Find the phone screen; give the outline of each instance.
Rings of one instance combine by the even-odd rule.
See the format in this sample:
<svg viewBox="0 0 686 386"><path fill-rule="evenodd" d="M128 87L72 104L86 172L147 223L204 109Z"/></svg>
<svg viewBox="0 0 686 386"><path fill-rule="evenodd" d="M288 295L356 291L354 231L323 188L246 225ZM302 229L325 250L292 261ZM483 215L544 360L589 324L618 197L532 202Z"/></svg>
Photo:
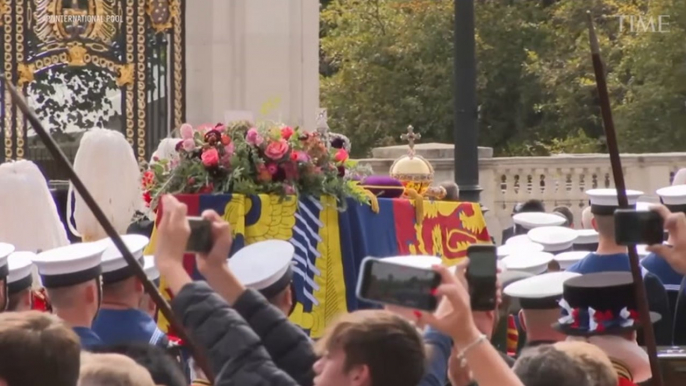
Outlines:
<svg viewBox="0 0 686 386"><path fill-rule="evenodd" d="M213 245L211 223L203 218L197 217L187 217L191 231L188 241L186 250L187 252L202 253L207 253L212 249Z"/></svg>
<svg viewBox="0 0 686 386"><path fill-rule="evenodd" d="M469 263L466 275L469 287L471 306L472 310L483 311L494 311L496 304L497 257L496 247L492 245L473 245L468 248L467 254L469 259Z"/></svg>
<svg viewBox="0 0 686 386"><path fill-rule="evenodd" d="M661 244L664 240L663 220L657 212L651 211L638 211L630 209L620 209L615 212L615 238L618 245L632 245L645 244L649 245L656 244Z"/></svg>
<svg viewBox="0 0 686 386"><path fill-rule="evenodd" d="M410 267L377 259L369 259L363 264L361 277L362 282L358 289L358 296L364 300L385 304L389 304L416 309L434 311L438 302L433 292L440 282L440 276L432 270Z"/></svg>

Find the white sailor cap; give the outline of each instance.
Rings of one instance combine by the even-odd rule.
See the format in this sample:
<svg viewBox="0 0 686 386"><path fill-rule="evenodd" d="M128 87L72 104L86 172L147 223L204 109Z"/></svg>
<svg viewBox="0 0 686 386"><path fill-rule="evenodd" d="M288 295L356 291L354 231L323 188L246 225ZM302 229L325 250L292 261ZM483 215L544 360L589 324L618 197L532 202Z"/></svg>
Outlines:
<svg viewBox="0 0 686 386"><path fill-rule="evenodd" d="M9 274L7 280L9 294L15 294L31 287L33 283L32 271L33 265L32 259L36 257L35 253L29 252L13 252L8 258Z"/></svg>
<svg viewBox="0 0 686 386"><path fill-rule="evenodd" d="M13 245L5 243L0 243L0 279L8 276L8 256L16 249Z"/></svg>
<svg viewBox="0 0 686 386"><path fill-rule="evenodd" d="M530 273L536 275L546 272L548 265L553 259L554 256L550 253L544 252L534 252L532 253L519 253L507 256L501 262L503 263L507 270L521 271Z"/></svg>
<svg viewBox="0 0 686 386"><path fill-rule="evenodd" d="M673 212L686 212L686 185L676 185L658 189L656 192L660 197L662 203L666 206Z"/></svg>
<svg viewBox="0 0 686 386"><path fill-rule="evenodd" d="M431 269L435 265L441 265L442 261L439 257L427 255L409 255L405 256L398 256L383 258L383 261L415 268L427 269Z"/></svg>
<svg viewBox="0 0 686 386"><path fill-rule="evenodd" d="M558 302L561 298L563 293L563 285L566 280L581 275L577 273L565 272L551 272L520 280L507 286L503 290L504 294L514 298L518 298L522 309L527 310L554 310L559 308Z"/></svg>
<svg viewBox="0 0 686 386"><path fill-rule="evenodd" d="M567 251L572 249L573 244L577 237L577 232L571 228L558 226L551 226L549 227L541 227L529 231L527 235L531 241L541 244L546 252L557 253Z"/></svg>
<svg viewBox="0 0 686 386"><path fill-rule="evenodd" d="M265 297L269 298L278 294L288 287L292 281L293 273L291 266L295 251L291 243L281 240L267 240L245 246L235 253L228 261L229 268L240 282L247 287L260 291Z"/></svg>
<svg viewBox="0 0 686 386"><path fill-rule="evenodd" d="M540 212L525 212L516 214L512 217L514 223L527 230L529 230L545 226L562 226L567 221L564 217L550 213Z"/></svg>
<svg viewBox="0 0 686 386"><path fill-rule="evenodd" d="M599 242L599 236L598 232L593 229L576 229L577 237L574 242L574 244L591 244Z"/></svg>
<svg viewBox="0 0 686 386"><path fill-rule="evenodd" d="M83 283L99 277L101 273L101 258L107 246L104 242L92 242L90 243L77 243L43 252L34 257L33 262L37 267L41 280L43 286L47 288L54 288L71 286Z"/></svg>
<svg viewBox="0 0 686 386"><path fill-rule="evenodd" d="M121 281L134 276L133 270L129 266L122 254L110 238L105 239L98 242L105 244L106 249L102 256L102 270L103 284L109 284ZM133 257L143 266L143 253L145 248L148 244L149 240L146 236L135 234L121 236L122 240Z"/></svg>
<svg viewBox="0 0 686 386"><path fill-rule="evenodd" d="M593 189L586 191L586 193L590 200L591 208L591 213L599 215L613 215L615 210L619 208L618 198L616 189ZM630 208L635 207L638 200L644 193L640 191L632 190L626 190L627 201Z"/></svg>
<svg viewBox="0 0 686 386"><path fill-rule="evenodd" d="M566 270L577 262L581 260L585 257L589 255L590 251L569 251L558 254L554 256L554 260L558 262L561 270Z"/></svg>
<svg viewBox="0 0 686 386"><path fill-rule="evenodd" d="M542 252L545 248L540 244L532 242L521 242L523 243L508 244L501 246L497 247L497 256L499 260L509 255L522 252L524 253L529 252Z"/></svg>
<svg viewBox="0 0 686 386"><path fill-rule="evenodd" d="M154 256L150 255L144 257L144 270L148 279L156 284L158 282L160 277L160 273L158 269L155 264Z"/></svg>
<svg viewBox="0 0 686 386"><path fill-rule="evenodd" d="M507 239L505 243L505 245L511 245L525 243L530 243L532 242L526 234L522 235L519 235L513 236Z"/></svg>

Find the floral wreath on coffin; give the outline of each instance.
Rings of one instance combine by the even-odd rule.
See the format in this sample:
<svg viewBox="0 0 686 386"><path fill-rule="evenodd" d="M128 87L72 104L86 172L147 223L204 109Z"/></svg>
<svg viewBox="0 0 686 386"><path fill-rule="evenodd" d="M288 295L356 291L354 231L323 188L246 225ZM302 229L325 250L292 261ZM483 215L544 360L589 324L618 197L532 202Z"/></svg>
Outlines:
<svg viewBox="0 0 686 386"><path fill-rule="evenodd" d="M182 125L178 130L181 139L176 146L177 155L168 159L153 159L148 170L143 173L142 182L145 202L154 210L161 194L214 194L229 193L249 195L262 194L274 194L284 197L288 195L335 196L341 209L345 209L347 197L361 203L369 203L369 196L356 182L370 174L371 170L349 159L350 140L341 134L311 132L279 123L238 121L229 124L203 125L194 127L189 124Z"/></svg>

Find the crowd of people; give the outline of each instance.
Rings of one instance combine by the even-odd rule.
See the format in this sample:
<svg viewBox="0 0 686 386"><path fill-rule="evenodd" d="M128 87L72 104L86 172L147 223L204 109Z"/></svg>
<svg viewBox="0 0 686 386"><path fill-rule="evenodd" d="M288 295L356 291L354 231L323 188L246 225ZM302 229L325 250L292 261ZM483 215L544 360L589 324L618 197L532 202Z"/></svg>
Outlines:
<svg viewBox="0 0 686 386"><path fill-rule="evenodd" d="M683 314L679 290L686 266L686 184L658 190L664 204L651 207L663 220L668 237L666 244L646 246L647 255L642 259L644 283L651 312L649 321L640 319L627 248L616 243L613 213L619 206L616 190L600 189L588 191L590 205L584 212L584 229L573 229L573 217L568 208L558 208L547 214L541 202L531 201L518 206L513 214L514 227L504 232L502 244L498 249L499 269L494 310L476 311L470 308L470 290L466 275L468 259L449 269L431 256L393 256L394 262L434 270L440 277L437 309L432 312L392 307L358 310L339 316L315 342L287 318L295 306L292 264L295 249L288 241L270 240L248 245L229 258L233 240L230 225L216 212L208 209L201 216L211 224L212 249L196 255L197 269L205 280L193 280L183 262L191 232L187 207L172 196L162 196L161 215L155 231L155 256L144 255L151 235L126 234L127 222L118 225L124 243L151 281L157 284L162 277L171 296L171 309L197 346L201 358L192 358L182 342L158 329L156 305L144 290L144 285L111 240L101 234L78 199L75 204L80 214L76 227L84 242L70 243L43 176L29 160L0 164L0 305L0 382L0 386L147 386L216 385L267 386L417 386L510 385L607 386L640 384L652 377L640 330L644 323L652 323L658 345L682 344L686 331L679 331ZM130 218L138 208L129 201L116 203L98 198L106 212ZM630 206L636 207L642 192L627 191ZM89 149L93 158L103 153Z"/></svg>

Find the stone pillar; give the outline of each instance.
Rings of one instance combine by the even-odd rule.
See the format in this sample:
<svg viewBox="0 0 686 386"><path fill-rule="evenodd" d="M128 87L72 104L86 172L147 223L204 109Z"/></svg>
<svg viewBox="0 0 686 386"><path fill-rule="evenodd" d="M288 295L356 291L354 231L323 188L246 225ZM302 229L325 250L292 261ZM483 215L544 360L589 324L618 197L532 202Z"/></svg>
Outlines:
<svg viewBox="0 0 686 386"><path fill-rule="evenodd" d="M319 2L314 0L201 0L186 8L187 120L193 124L223 122L226 111L251 111L254 117L277 120L293 125L300 125L313 130L319 109Z"/></svg>

